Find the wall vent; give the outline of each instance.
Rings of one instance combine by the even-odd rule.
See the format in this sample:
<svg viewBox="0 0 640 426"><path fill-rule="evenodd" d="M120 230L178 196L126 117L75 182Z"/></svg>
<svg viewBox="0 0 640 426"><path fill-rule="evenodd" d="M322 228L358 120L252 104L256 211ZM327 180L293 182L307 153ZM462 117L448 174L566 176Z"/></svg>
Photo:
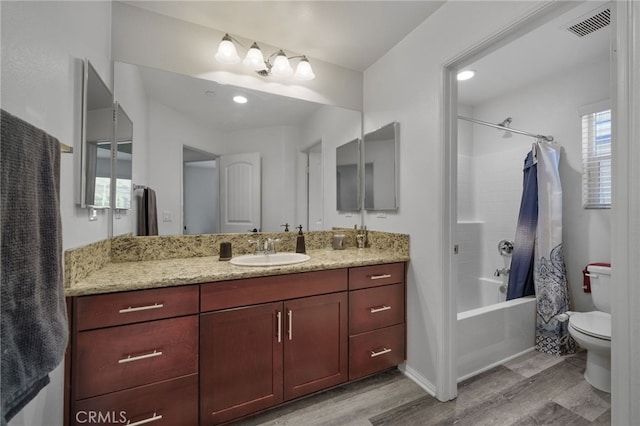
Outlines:
<svg viewBox="0 0 640 426"><path fill-rule="evenodd" d="M593 11L573 22L566 29L578 37L583 37L594 32L610 25L610 14L611 16L610 8L605 8L605 9Z"/></svg>

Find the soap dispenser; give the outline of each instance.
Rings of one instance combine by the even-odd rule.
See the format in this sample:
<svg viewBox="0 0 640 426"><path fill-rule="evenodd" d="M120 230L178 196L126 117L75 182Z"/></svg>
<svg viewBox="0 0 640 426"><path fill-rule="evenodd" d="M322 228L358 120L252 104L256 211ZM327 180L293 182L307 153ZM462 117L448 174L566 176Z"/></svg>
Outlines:
<svg viewBox="0 0 640 426"><path fill-rule="evenodd" d="M304 236L302 230L302 224L297 227L299 230L297 237L296 248L296 253L306 253L305 242Z"/></svg>

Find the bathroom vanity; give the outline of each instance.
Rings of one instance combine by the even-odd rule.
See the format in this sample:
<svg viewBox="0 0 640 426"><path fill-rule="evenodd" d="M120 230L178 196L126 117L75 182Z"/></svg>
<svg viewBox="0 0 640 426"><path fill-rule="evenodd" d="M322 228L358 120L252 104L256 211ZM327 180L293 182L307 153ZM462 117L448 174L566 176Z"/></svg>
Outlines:
<svg viewBox="0 0 640 426"><path fill-rule="evenodd" d="M131 262L111 265L129 276L135 269L140 272L138 281L130 277L122 289L97 285L93 290L86 285L113 278L114 272L107 267L82 284L68 290L71 336L67 359L67 399L65 421L72 425L102 418L102 423L128 421L133 425L214 425L228 422L300 397L352 381L399 365L405 360L405 295L406 255L377 250L311 251L311 261L302 264L273 268L238 267L209 259L209 273L200 276L208 280L155 286L150 282L161 274L168 283L177 278L151 269L168 265L175 271L184 270L190 261L197 270L204 259L179 259L149 262ZM185 268L175 268L175 262L181 262Z"/></svg>

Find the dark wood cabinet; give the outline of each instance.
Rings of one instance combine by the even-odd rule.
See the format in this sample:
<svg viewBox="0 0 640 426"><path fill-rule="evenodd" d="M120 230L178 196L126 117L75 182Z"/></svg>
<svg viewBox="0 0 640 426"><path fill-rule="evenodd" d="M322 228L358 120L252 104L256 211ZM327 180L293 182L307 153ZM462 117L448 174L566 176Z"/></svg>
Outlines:
<svg viewBox="0 0 640 426"><path fill-rule="evenodd" d="M405 323L406 319L405 300L405 263L396 263L352 268L349 272L349 335L349 380L355 380L397 366L405 360L406 349L406 340Z"/></svg>
<svg viewBox="0 0 640 426"><path fill-rule="evenodd" d="M348 381L348 344L347 325L348 319L347 292L338 293L291 300L284 303L284 310L286 317L286 334L284 340L284 399L289 400Z"/></svg>
<svg viewBox="0 0 640 426"><path fill-rule="evenodd" d="M65 382L65 425L120 423L166 425L215 425L229 422L297 398L392 368L404 361L406 351L405 262L268 276L183 286L76 297L68 299L71 330Z"/></svg>
<svg viewBox="0 0 640 426"><path fill-rule="evenodd" d="M152 424L157 425L198 424L198 334L199 324L198 285L77 297L69 303L71 323L70 349L67 356L71 359L66 379L69 384L68 414L65 418L65 425L92 424Z"/></svg>
<svg viewBox="0 0 640 426"><path fill-rule="evenodd" d="M201 418L203 424L218 424L275 405L283 401L283 353L282 302L277 302L201 314L200 333L201 364L200 368Z"/></svg>
<svg viewBox="0 0 640 426"><path fill-rule="evenodd" d="M226 309L202 314L200 326L200 347L201 359L200 372L201 424L206 425L223 423L292 399L348 381L348 306L346 272L336 275L334 270L325 276L324 284L302 287L307 277L322 281L322 274L283 276L279 277L284 287L296 288L295 294L312 293L309 296L269 303ZM210 287L203 301L210 307L215 303L209 299L216 291L227 292L224 286L219 288ZM256 284L253 279L235 283L242 291ZM268 300L276 296L262 293L259 300ZM336 293L318 294L336 289L344 290ZM256 301L255 292L247 300Z"/></svg>

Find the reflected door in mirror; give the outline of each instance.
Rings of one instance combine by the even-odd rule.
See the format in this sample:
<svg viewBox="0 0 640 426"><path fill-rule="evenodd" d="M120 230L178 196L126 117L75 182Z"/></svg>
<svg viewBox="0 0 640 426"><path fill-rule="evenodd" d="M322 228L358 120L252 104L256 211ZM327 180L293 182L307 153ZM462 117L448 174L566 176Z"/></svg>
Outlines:
<svg viewBox="0 0 640 426"><path fill-rule="evenodd" d="M245 153L247 154L224 155L220 157L220 177L221 233L241 233L254 229L261 230L261 162L259 153Z"/></svg>

